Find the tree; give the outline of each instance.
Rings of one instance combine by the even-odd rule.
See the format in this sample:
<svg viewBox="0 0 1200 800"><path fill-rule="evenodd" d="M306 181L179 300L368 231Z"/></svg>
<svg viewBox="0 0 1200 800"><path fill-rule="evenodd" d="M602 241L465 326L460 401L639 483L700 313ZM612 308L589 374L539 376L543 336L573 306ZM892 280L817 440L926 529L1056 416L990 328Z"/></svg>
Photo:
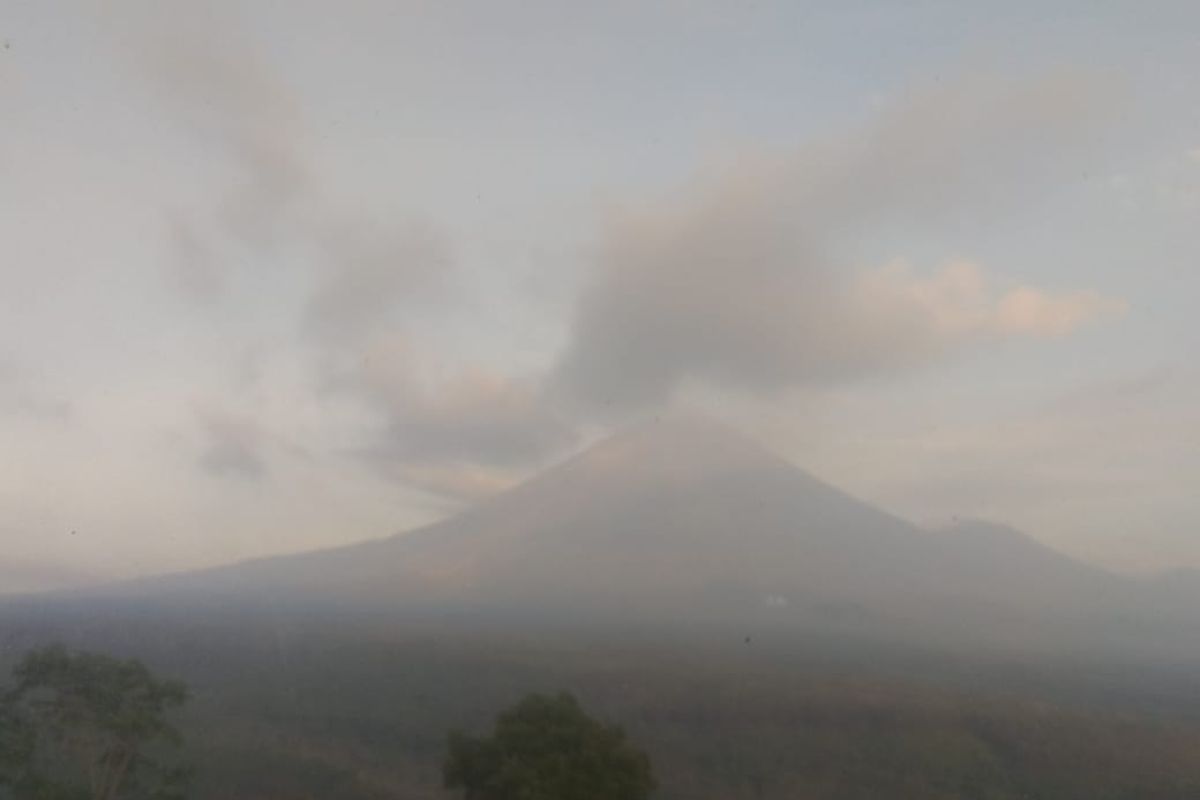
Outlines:
<svg viewBox="0 0 1200 800"><path fill-rule="evenodd" d="M188 695L181 682L158 679L138 660L119 660L105 655L80 651L72 652L57 644L28 652L13 670L15 685L0 696L0 796L36 800L114 800L118 798L170 797L181 791L187 771L158 762L153 756L180 744L180 735L168 722L168 712L183 705Z"/></svg>
<svg viewBox="0 0 1200 800"><path fill-rule="evenodd" d="M604 725L588 716L570 694L563 693L556 696L530 695L498 717L492 736L479 738L456 732L450 734L443 774L446 788L463 789L466 800L642 800L651 794L654 784L649 758L628 741L620 727Z"/></svg>

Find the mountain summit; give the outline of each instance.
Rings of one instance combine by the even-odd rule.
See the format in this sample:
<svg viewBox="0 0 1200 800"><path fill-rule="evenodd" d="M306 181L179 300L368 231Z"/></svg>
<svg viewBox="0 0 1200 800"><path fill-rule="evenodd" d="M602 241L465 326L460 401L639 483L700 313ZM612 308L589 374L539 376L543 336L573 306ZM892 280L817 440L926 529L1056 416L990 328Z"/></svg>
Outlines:
<svg viewBox="0 0 1200 800"><path fill-rule="evenodd" d="M1068 559L1011 530L977 525L935 534L860 501L806 473L745 436L713 421L688 416L649 421L613 436L511 490L447 520L382 540L127 584L121 590L144 596L205 596L289 604L359 604L406 613L441 611L704 621L761 618L809 622L826 614L883 623L981 615L1035 618L1051 612L1092 613L1098 598L1119 594L1121 580Z"/></svg>

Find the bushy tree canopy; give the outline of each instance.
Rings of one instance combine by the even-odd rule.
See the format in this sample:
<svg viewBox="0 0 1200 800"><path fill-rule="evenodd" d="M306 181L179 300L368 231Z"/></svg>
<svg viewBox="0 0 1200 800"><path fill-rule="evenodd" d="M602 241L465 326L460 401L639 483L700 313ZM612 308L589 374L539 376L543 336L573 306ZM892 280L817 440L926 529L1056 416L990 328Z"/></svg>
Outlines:
<svg viewBox="0 0 1200 800"><path fill-rule="evenodd" d="M0 704L0 796L46 800L84 799L109 800L126 797L163 797L175 794L186 774L183 770L162 765L152 758L152 752L179 744L179 734L168 722L168 711L184 704L187 694L183 683L156 678L141 662L87 652L72 652L55 644L29 652L14 669L15 685L4 692Z"/></svg>
<svg viewBox="0 0 1200 800"><path fill-rule="evenodd" d="M463 790L467 800L641 800L649 796L655 786L649 758L629 742L621 728L600 723L587 715L572 695L563 693L556 696L530 695L498 717L493 735L479 738L457 733L450 734L448 756L443 767L446 787Z"/></svg>

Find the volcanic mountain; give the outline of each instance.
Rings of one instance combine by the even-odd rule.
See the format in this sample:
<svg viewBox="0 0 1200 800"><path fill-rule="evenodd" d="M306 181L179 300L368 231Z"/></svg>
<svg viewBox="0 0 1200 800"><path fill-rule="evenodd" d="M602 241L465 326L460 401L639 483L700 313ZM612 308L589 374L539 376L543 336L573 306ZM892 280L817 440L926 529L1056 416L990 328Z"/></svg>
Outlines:
<svg viewBox="0 0 1200 800"><path fill-rule="evenodd" d="M1149 606L1147 585L1076 562L1011 529L972 522L933 533L860 501L802 471L745 436L706 419L676 418L646 423L612 437L519 486L450 519L381 540L108 586L97 597L150 603L211 601L266 604L276 608L360 608L400 615L452 613L526 618L656 620L693 624L754 621L801 625L832 624L892 632L921 628L972 632L1011 638L1051 622L1074 631L1119 620Z"/></svg>

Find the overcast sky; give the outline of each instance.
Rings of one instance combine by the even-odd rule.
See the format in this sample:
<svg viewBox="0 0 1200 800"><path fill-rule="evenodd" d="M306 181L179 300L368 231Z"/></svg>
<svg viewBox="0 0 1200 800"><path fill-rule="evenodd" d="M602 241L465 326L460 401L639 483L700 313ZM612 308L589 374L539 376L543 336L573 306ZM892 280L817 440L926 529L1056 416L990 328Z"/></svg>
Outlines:
<svg viewBox="0 0 1200 800"><path fill-rule="evenodd" d="M1011 524L1068 553L1121 570L1200 566L1200 270L1200 12L1193 3L1037 3L411 2L2 2L0 25L0 589L12 590L174 569L383 536L448 513L526 476L626 422L682 404L730 421L831 483L925 525L974 516Z"/></svg>

